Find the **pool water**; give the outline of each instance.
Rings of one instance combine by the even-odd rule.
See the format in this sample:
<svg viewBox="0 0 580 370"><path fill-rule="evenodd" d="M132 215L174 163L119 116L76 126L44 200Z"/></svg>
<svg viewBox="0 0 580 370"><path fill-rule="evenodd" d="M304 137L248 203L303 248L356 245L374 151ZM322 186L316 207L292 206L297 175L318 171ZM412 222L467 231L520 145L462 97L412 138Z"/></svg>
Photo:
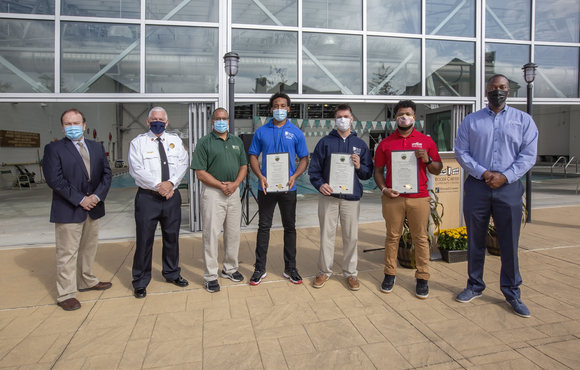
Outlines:
<svg viewBox="0 0 580 370"><path fill-rule="evenodd" d="M307 171L297 179L297 194L315 194L319 192L311 185ZM135 181L130 175L129 173L124 174L113 177L111 187L115 188L136 187ZM376 185L373 178L372 179L360 181L363 186L363 190L373 190ZM258 181L256 176L251 172L250 179L250 184L253 190L258 190ZM189 180L189 170L185 177Z"/></svg>

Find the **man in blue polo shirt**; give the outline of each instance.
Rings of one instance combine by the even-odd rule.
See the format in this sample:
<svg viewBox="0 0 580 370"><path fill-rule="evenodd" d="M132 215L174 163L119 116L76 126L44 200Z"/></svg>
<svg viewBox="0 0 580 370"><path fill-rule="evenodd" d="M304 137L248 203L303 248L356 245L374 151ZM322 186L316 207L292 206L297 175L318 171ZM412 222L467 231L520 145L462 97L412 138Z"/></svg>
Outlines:
<svg viewBox="0 0 580 370"><path fill-rule="evenodd" d="M266 275L266 261L273 215L277 203L279 207L284 231L284 260L285 264L284 277L297 285L303 282L296 268L296 231L295 227L296 205L296 179L306 170L308 163L308 151L303 132L287 119L291 101L286 93L276 93L269 99L269 106L274 118L256 130L249 150L250 158L250 167L259 180L259 189L263 191L258 193L259 213L259 226L257 235L255 271L250 281L250 285L258 285ZM289 191L285 192L267 192L268 185L267 172L267 155L273 153L289 153L289 180L287 184ZM258 158L262 153L262 162L261 171ZM299 159L298 167L294 164L296 155Z"/></svg>

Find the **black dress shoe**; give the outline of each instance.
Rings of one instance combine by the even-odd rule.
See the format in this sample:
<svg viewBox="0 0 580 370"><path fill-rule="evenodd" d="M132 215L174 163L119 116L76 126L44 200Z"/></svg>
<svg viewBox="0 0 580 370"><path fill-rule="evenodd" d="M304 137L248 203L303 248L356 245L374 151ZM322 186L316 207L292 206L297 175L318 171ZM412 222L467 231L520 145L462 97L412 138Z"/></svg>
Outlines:
<svg viewBox="0 0 580 370"><path fill-rule="evenodd" d="M188 281L183 278L180 275L176 280L166 279L166 282L172 283L180 287L185 287L189 285Z"/></svg>
<svg viewBox="0 0 580 370"><path fill-rule="evenodd" d="M145 298L147 294L146 289L147 288L137 288L134 290L134 294L136 298Z"/></svg>

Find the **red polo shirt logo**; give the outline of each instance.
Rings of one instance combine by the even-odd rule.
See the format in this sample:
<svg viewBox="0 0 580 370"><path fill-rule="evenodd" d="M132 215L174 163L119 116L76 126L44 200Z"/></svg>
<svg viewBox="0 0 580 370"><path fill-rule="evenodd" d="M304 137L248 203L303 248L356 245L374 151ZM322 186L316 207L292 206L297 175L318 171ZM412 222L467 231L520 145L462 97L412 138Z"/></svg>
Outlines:
<svg viewBox="0 0 580 370"><path fill-rule="evenodd" d="M391 152L394 150L410 150L425 149L430 157L435 161L440 162L441 160L435 143L431 138L413 129L412 133L406 137L402 136L396 131L381 141L375 152L375 167L386 167L387 171L385 181L387 188L392 188L391 169ZM419 192L416 194L400 194L400 196L413 198L418 197L428 197L427 182L426 166L423 161L419 160Z"/></svg>

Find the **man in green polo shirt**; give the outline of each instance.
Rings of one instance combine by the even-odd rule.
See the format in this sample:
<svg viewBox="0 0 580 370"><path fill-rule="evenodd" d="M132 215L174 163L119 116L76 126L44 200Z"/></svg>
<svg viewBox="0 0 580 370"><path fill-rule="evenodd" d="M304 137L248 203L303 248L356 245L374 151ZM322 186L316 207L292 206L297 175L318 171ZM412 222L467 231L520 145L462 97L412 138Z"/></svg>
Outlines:
<svg viewBox="0 0 580 370"><path fill-rule="evenodd" d="M212 115L212 127L213 131L199 140L192 158L191 169L196 170L196 176L203 184L201 204L203 228L202 234L203 240L205 269L204 273L205 287L211 293L220 291L218 280L218 239L222 226L224 231L224 256L221 277L230 279L235 282L243 281L244 277L238 272L238 254L240 241L241 207L239 186L247 174L247 159L242 140L227 131L229 124L227 111L223 108L217 108Z"/></svg>

